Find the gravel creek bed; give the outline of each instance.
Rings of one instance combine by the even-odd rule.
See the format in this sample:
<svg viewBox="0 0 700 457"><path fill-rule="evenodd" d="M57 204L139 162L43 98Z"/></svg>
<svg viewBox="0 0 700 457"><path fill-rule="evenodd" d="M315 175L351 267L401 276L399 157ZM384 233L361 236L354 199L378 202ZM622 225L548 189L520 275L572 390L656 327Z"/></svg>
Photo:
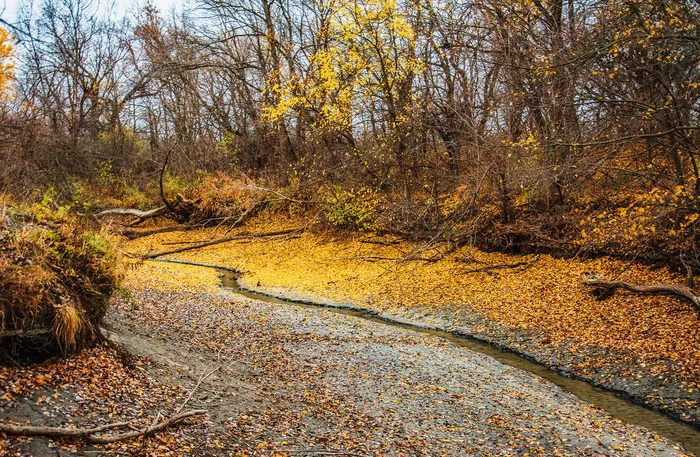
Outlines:
<svg viewBox="0 0 700 457"><path fill-rule="evenodd" d="M228 293L205 293L144 289L114 308L108 317L110 331L128 350L154 359L154 374L172 382L191 383L210 367L223 367L204 381L191 404L208 407L214 428L221 430L220 446L204 455L319 455L324 451L345 452L337 455L437 456L488 455L577 455L645 456L688 455L681 447L644 429L618 420L537 376L502 364L492 358L454 345L438 337L318 309L312 309L263 302ZM250 453L234 454L241 447L250 449Z"/></svg>

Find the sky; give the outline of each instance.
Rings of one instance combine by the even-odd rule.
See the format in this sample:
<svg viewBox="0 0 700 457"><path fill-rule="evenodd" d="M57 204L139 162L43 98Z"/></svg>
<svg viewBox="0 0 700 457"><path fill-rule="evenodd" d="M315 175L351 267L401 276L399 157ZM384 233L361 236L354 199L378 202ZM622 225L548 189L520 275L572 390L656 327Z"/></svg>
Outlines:
<svg viewBox="0 0 700 457"><path fill-rule="evenodd" d="M16 14L19 4L24 3L25 0L0 0L0 18L9 23L13 23L16 18ZM146 0L94 0L95 2L108 3L114 1L118 15L120 16L132 9L144 4ZM169 13L173 7L179 9L185 0L151 0L151 3L159 9L163 13ZM42 0L34 0L34 4L38 4Z"/></svg>

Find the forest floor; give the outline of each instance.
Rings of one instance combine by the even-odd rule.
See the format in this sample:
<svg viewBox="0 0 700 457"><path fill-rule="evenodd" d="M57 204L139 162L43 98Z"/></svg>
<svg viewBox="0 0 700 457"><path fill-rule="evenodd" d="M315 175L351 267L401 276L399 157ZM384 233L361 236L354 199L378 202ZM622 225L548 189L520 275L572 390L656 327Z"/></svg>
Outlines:
<svg viewBox="0 0 700 457"><path fill-rule="evenodd" d="M621 422L539 377L502 364L489 357L460 348L438 337L322 310L255 301L220 289L216 270L174 264L147 263L133 269L127 282L133 296L118 301L106 319L111 337L134 356L101 347L80 356L20 370L3 369L0 373L4 385L2 415L38 424L65 425L67 417L77 424L138 418L148 424L160 410L166 418L194 391L187 407L208 409L208 415L155 436L91 449L71 440L11 439L0 447L8 455L142 455L261 456L282 457L328 455L353 456L572 455L646 456L687 455L678 446L642 428Z"/></svg>

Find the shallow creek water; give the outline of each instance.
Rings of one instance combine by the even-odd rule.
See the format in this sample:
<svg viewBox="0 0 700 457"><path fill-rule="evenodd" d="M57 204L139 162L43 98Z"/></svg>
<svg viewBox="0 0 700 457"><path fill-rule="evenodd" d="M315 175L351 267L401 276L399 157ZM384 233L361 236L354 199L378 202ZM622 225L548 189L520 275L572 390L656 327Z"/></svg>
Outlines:
<svg viewBox="0 0 700 457"><path fill-rule="evenodd" d="M515 353L499 349L489 344L463 337L454 335L444 331L427 329L399 323L384 319L359 311L327 307L322 304L303 303L279 298L241 288L237 281L238 273L233 270L210 265L174 261L174 263L184 263L209 268L217 269L220 273L221 284L224 289L241 296L273 304L311 308L322 307L332 312L406 329L416 332L436 336L446 340L457 346L492 357L502 363L534 374L550 381L562 389L575 395L583 401L603 409L614 417L629 423L641 426L661 436L682 444L686 450L700 456L700 431L690 425L680 422L660 413L626 400L610 392L594 387L586 382L563 376L555 371L533 362Z"/></svg>

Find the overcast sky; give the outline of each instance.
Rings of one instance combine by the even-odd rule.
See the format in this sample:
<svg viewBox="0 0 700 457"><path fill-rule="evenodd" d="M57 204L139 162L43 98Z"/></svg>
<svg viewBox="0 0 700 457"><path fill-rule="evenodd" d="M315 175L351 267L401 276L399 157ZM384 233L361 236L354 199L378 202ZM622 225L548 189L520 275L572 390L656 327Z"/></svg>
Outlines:
<svg viewBox="0 0 700 457"><path fill-rule="evenodd" d="M24 2L24 0L0 0L0 18L10 23L14 22L18 5ZM119 16L136 7L144 4L147 0L114 0L117 10ZM155 5L162 13L169 13L174 6L178 10L182 5L184 0L151 0L151 3ZM112 0L93 0L97 3L98 1L102 4L108 5ZM34 4L39 4L42 0L34 0Z"/></svg>

